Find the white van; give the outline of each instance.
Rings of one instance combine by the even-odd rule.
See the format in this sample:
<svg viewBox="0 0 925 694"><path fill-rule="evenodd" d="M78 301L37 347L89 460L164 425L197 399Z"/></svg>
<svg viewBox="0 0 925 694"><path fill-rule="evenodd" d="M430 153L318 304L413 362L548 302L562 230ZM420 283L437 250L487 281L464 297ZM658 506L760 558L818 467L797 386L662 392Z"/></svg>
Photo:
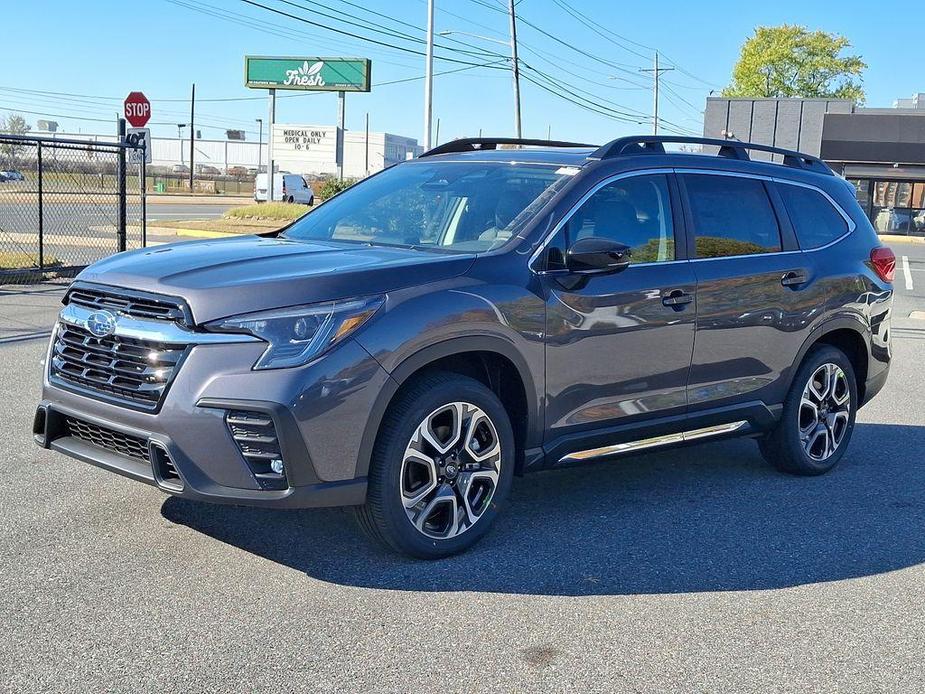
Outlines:
<svg viewBox="0 0 925 694"><path fill-rule="evenodd" d="M297 174L283 173L276 173L274 177L273 200L313 205L313 192L303 177ZM254 197L255 203L267 202L267 185L268 181L266 173L261 173L256 176Z"/></svg>

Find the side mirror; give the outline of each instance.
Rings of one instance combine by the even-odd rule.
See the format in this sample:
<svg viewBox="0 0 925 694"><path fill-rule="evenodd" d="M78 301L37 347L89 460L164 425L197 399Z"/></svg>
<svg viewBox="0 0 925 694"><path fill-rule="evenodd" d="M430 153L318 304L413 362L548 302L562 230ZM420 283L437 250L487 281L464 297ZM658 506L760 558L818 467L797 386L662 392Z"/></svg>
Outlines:
<svg viewBox="0 0 925 694"><path fill-rule="evenodd" d="M630 265L632 252L629 246L606 238L596 237L588 237L576 241L568 250L566 254L566 266L571 273L582 275L605 274L618 272L624 270Z"/></svg>

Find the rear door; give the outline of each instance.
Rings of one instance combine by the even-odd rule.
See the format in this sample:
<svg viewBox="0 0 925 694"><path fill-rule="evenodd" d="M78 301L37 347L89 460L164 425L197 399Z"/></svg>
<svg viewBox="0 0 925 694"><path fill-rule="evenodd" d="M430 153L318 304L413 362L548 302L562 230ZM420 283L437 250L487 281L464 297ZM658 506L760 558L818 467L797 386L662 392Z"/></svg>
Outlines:
<svg viewBox="0 0 925 694"><path fill-rule="evenodd" d="M773 404L783 401L793 363L814 318L822 308L825 296L811 256L799 250L788 216L771 178L723 172L678 172L688 233L688 248L697 282L697 306L696 333L688 391L690 412L757 401Z"/></svg>
<svg viewBox="0 0 925 694"><path fill-rule="evenodd" d="M543 278L547 291L546 370L547 395L546 422L549 440L590 430L600 430L658 416L683 416L687 405L686 388L694 337L695 283L690 264L684 260L683 236L677 190L671 172L622 175L597 184L574 210L547 246L547 263ZM632 263L622 272L588 277L578 281L564 269L564 255L571 243L588 236L610 238L633 248Z"/></svg>

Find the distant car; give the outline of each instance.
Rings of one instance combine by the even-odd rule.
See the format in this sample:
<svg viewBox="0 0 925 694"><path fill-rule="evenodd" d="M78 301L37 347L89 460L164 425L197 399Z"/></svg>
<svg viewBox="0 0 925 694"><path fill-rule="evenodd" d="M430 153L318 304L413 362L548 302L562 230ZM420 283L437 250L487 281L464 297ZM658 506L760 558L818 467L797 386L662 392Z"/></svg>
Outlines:
<svg viewBox="0 0 925 694"><path fill-rule="evenodd" d="M188 174L190 171L188 166L180 164L171 166L171 172L174 173Z"/></svg>
<svg viewBox="0 0 925 694"><path fill-rule="evenodd" d="M219 169L213 166L207 165L201 165L197 167L199 174L212 175L218 175L221 173Z"/></svg>
<svg viewBox="0 0 925 694"><path fill-rule="evenodd" d="M273 200L310 205L314 203L312 190L301 175L286 173L276 173L274 177ZM254 200L258 203L267 201L268 194L267 189L267 173L257 174L254 196Z"/></svg>
<svg viewBox="0 0 925 694"><path fill-rule="evenodd" d="M10 180L11 180L8 176L6 172L2 171L0 171L0 183L6 182Z"/></svg>
<svg viewBox="0 0 925 694"><path fill-rule="evenodd" d="M24 175L18 170L13 169L9 170L0 171L1 180L14 181L24 181L25 179Z"/></svg>
<svg viewBox="0 0 925 694"><path fill-rule="evenodd" d="M230 176L235 176L242 177L247 175L247 169L242 166L234 166L228 168L226 173Z"/></svg>

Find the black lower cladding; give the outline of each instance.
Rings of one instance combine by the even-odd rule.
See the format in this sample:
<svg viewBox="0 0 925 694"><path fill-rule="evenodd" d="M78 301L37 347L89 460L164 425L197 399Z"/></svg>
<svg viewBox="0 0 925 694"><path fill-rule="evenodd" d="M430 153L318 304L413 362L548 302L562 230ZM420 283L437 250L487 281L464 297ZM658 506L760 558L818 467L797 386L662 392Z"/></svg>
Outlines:
<svg viewBox="0 0 925 694"><path fill-rule="evenodd" d="M288 483L283 463L282 451L273 418L265 412L238 410L230 410L226 412L225 421L240 452L258 483L265 489L285 489Z"/></svg>
<svg viewBox="0 0 925 694"><path fill-rule="evenodd" d="M65 420L66 431L71 436L101 448L148 463L150 462L149 447L146 439L129 435L73 417L67 416Z"/></svg>

